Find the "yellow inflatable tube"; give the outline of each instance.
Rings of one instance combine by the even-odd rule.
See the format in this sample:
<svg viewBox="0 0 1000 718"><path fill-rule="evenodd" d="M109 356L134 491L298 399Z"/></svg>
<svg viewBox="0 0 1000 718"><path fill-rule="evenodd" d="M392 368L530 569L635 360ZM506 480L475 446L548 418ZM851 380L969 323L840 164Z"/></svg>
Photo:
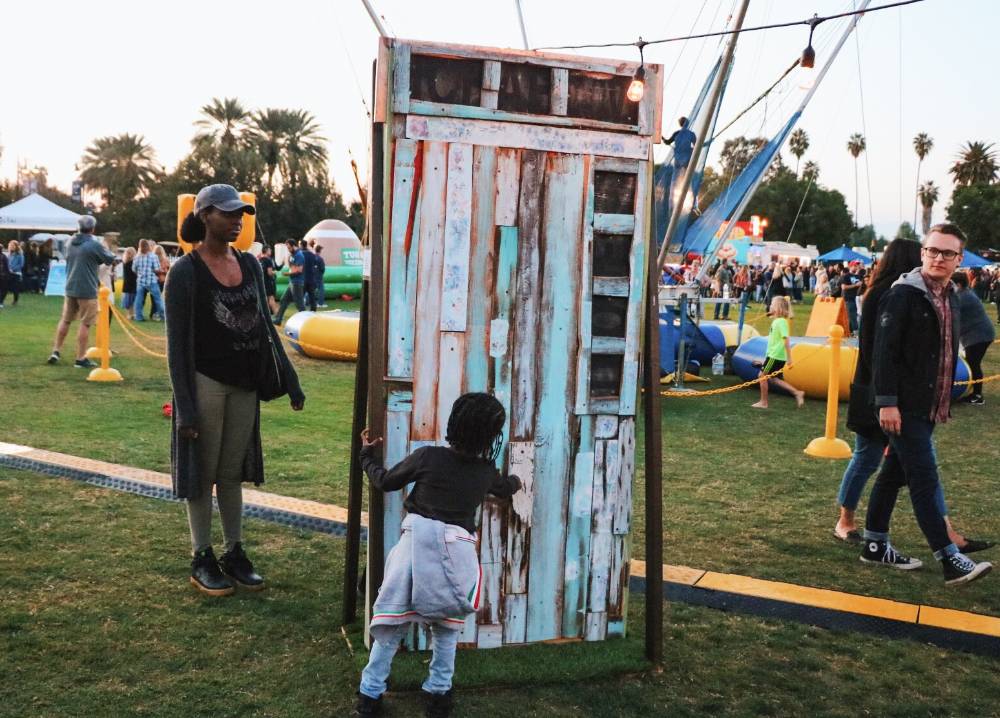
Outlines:
<svg viewBox="0 0 1000 718"><path fill-rule="evenodd" d="M358 350L360 316L358 312L341 311L317 312L305 311L296 313L285 324L283 328L284 333L291 341L292 346L301 353L312 358L351 361L357 360Z"/></svg>

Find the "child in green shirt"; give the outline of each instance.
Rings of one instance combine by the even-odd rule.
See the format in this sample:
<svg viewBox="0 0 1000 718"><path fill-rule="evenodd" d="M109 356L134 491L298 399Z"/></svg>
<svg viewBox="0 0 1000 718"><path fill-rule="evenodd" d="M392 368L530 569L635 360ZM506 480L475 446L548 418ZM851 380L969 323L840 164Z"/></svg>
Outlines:
<svg viewBox="0 0 1000 718"><path fill-rule="evenodd" d="M788 297L776 296L771 301L769 314L774 317L770 329L765 360L761 370L761 376L778 372L770 379L759 382L760 392L760 401L752 405L753 408L765 409L769 407L768 400L769 386L770 382L794 395L798 407L803 407L805 394L783 379L783 369L791 366L790 361L791 354L789 317L791 312Z"/></svg>

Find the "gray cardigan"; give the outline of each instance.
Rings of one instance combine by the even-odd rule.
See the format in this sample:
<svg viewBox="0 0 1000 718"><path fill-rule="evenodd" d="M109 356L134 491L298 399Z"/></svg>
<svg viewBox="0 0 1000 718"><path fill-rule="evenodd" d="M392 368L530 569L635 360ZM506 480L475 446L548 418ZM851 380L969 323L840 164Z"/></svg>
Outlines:
<svg viewBox="0 0 1000 718"><path fill-rule="evenodd" d="M178 431L181 426L197 426L198 413L195 386L195 366L194 315L197 310L195 306L195 271L193 258L187 253L171 267L166 280L165 293L168 367L173 390L173 400L171 450L171 472L174 494L180 498L197 498L201 490L198 472L196 440L181 438ZM262 271L258 262L250 255L239 253L239 260L244 272L250 271L253 275L263 322L278 352L281 365L289 389L288 394L291 402L304 402L305 397L300 387L297 375L288 358L267 309ZM243 480L259 485L264 481L259 405L258 401L253 436L244 459ZM265 352L268 348L263 342L260 349Z"/></svg>
<svg viewBox="0 0 1000 718"><path fill-rule="evenodd" d="M961 331L960 338L962 346L967 348L974 345L994 341L996 336L994 327L981 301L971 289L965 288L958 293Z"/></svg>

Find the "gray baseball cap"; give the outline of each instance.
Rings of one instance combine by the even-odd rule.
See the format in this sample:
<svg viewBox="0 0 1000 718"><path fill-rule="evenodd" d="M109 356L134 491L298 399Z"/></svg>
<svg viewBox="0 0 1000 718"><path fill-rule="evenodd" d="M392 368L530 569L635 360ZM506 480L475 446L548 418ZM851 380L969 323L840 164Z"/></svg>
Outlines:
<svg viewBox="0 0 1000 718"><path fill-rule="evenodd" d="M246 214L255 215L255 210L254 206L243 201L234 187L224 184L213 184L203 188L197 193L193 212L197 215L200 211L210 207L226 212L236 211L242 209Z"/></svg>

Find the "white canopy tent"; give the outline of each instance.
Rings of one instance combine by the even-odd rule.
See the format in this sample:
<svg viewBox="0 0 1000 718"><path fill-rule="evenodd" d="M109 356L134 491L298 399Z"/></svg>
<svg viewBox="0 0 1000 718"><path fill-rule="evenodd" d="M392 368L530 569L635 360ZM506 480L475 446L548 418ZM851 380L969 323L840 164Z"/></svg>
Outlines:
<svg viewBox="0 0 1000 718"><path fill-rule="evenodd" d="M59 206L35 192L7 206L0 209L0 229L23 230L32 230L65 231L73 232L77 230L80 215Z"/></svg>

